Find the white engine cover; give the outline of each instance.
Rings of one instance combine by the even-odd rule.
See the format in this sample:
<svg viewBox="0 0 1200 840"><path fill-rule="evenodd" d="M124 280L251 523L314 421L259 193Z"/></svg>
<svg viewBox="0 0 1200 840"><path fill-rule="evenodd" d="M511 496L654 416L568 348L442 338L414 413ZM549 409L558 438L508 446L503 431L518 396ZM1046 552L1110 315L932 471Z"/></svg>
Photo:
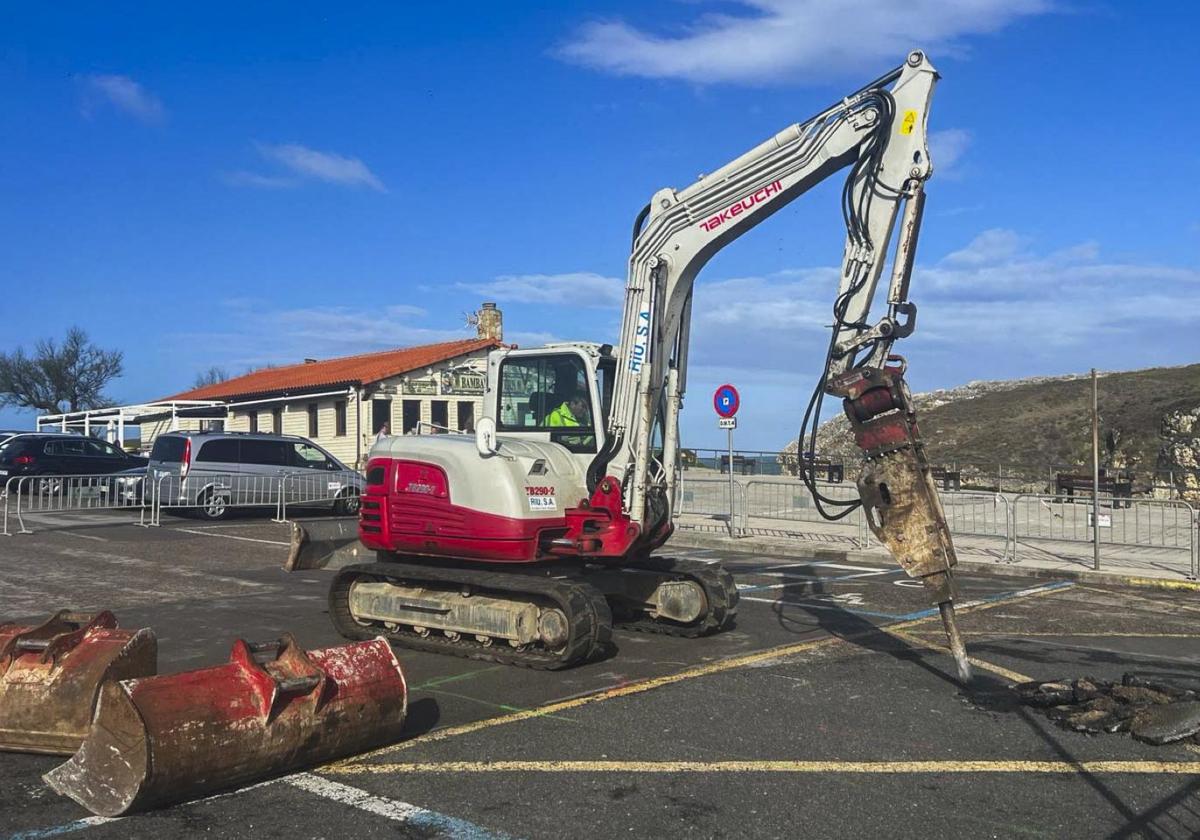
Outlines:
<svg viewBox="0 0 1200 840"><path fill-rule="evenodd" d="M567 508L575 507L588 496L583 468L564 447L553 443L501 436L497 438L497 454L483 456L478 451L473 437L465 435L431 435L427 436L396 436L385 438L371 447L370 458L382 457L426 463L441 468L447 476L451 504L495 515L519 519L561 518Z"/></svg>

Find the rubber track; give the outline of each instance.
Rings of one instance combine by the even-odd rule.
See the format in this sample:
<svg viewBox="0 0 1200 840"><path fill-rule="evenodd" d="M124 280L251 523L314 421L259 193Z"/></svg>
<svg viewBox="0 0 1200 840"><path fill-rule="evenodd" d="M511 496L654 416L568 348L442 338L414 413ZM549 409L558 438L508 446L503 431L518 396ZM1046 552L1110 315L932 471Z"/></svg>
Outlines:
<svg viewBox="0 0 1200 840"><path fill-rule="evenodd" d="M684 625L665 620L657 620L644 616L631 620L619 622L618 626L623 629L689 638L701 637L727 629L732 625L736 615L739 596L733 577L723 566L686 559L656 556L628 563L627 568L638 569L676 576L694 581L702 585L709 607L708 612L700 619L690 624Z"/></svg>
<svg viewBox="0 0 1200 840"><path fill-rule="evenodd" d="M604 596L586 583L521 574L413 565L390 561L349 566L339 571L329 590L329 612L334 625L341 635L354 640L370 639L382 634L393 645L417 650L545 670L561 669L588 660L610 643L612 630L612 615ZM487 647L466 636L457 641L432 634L426 638L405 629L389 631L382 627L362 626L351 616L349 608L349 591L354 579L360 576L418 585L422 583L468 585L474 590L500 597L523 595L554 603L567 615L570 628L567 644L560 653L538 650L517 651L501 639Z"/></svg>

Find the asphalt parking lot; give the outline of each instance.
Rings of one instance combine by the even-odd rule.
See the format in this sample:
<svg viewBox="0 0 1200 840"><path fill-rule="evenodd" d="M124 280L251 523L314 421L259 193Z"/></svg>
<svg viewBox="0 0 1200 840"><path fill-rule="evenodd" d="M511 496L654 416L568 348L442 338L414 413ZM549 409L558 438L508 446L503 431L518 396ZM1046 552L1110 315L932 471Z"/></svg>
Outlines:
<svg viewBox="0 0 1200 840"><path fill-rule="evenodd" d="M1088 675L1111 680L1130 670L1187 687L1200 687L1199 606L1195 593L1095 586L1080 582L961 575L960 620L978 675L966 691L956 684L937 620L920 590L889 566L681 549L677 553L728 564L743 596L736 629L708 639L686 640L619 631L608 657L565 672L547 673L401 651L411 691L406 740L383 750L222 796L120 820L100 820L49 790L40 779L60 758L0 753L0 838L205 836L210 837L766 837L802 836L1189 837L1200 834L1200 747L1149 747L1122 735L1088 736L1062 730L1014 702L1006 686L1014 681ZM109 524L100 514L69 529L0 538L0 619L39 619L59 608L112 609L126 627L151 626L158 634L160 673L223 662L233 638L268 639L291 630L307 648L340 643L324 612L329 571L283 573L288 534L280 524L246 519L218 525L167 519L159 530Z"/></svg>

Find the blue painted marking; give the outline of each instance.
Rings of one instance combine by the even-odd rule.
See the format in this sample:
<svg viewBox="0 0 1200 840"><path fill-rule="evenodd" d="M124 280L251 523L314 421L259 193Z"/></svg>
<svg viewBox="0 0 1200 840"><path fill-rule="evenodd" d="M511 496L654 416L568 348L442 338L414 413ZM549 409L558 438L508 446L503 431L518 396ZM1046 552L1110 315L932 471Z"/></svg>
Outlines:
<svg viewBox="0 0 1200 840"><path fill-rule="evenodd" d="M512 840L511 836L503 833L493 832L468 821L423 809L406 818L402 823L434 831L452 838L461 838L461 840Z"/></svg>
<svg viewBox="0 0 1200 840"><path fill-rule="evenodd" d="M68 823L48 828L29 830L10 835L7 840L39 840L72 832L111 821L116 821L103 818L90 818L78 820Z"/></svg>
<svg viewBox="0 0 1200 840"><path fill-rule="evenodd" d="M833 605L817 604L802 600L797 601L781 601L781 603L807 608L836 610L852 614L901 621L908 621L937 615L940 611L935 607L900 615L883 613ZM991 603L1009 599L1024 592L1033 591L1052 591L1071 587L1075 583L1071 581L1059 581L1042 586L1010 591L973 599L968 603L975 604Z"/></svg>

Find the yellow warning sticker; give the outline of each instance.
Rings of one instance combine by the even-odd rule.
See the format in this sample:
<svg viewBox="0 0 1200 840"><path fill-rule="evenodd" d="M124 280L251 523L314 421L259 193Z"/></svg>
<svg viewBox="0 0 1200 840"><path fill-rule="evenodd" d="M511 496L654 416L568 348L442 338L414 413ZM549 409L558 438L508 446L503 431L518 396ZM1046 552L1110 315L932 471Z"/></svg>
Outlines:
<svg viewBox="0 0 1200 840"><path fill-rule="evenodd" d="M907 135L911 134L914 128L917 117L917 110L905 110L899 129L899 134Z"/></svg>

